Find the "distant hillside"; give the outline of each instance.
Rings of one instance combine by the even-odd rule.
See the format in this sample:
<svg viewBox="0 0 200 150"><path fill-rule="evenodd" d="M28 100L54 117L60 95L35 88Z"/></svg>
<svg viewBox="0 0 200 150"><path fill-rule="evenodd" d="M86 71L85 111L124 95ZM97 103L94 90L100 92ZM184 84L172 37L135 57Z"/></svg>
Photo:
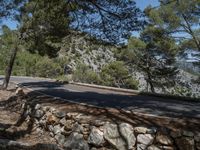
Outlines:
<svg viewBox="0 0 200 150"><path fill-rule="evenodd" d="M69 62L67 65L68 69L75 70L77 65L80 64L84 64L90 67L93 71L97 72L105 65L116 60L114 56L115 50L116 52L117 47L108 43L101 41L99 41L83 33L71 31L70 35L64 38L62 47L59 53L59 57L63 57L64 56L68 57Z"/></svg>

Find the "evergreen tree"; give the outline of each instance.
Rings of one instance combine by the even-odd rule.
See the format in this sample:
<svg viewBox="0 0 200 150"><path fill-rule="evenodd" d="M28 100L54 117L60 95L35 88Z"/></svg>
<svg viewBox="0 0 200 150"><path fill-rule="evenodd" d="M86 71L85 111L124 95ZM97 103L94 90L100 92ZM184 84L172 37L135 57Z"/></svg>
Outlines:
<svg viewBox="0 0 200 150"><path fill-rule="evenodd" d="M155 87L159 87L165 90L165 88L173 85L174 83L174 77L177 72L176 68L172 66L174 62L174 57L177 51L177 48L175 42L163 29L158 27L148 26L142 33L140 39L136 38L133 38L129 39L128 48L129 54L128 59L129 63L134 63L139 70L143 72L145 76L145 80L147 81L147 85L150 85L151 92L155 93ZM149 89L147 86L147 90Z"/></svg>
<svg viewBox="0 0 200 150"><path fill-rule="evenodd" d="M16 17L20 24L20 33L18 37L19 41L16 42L16 46L14 50L7 71L4 84L4 88L7 87L11 72L14 61L18 47L17 46L22 41L20 40L25 40L26 46L30 52L37 52L42 55L47 55L51 57L55 57L57 53L60 48L60 43L62 40L62 38L68 34L69 29L75 29L91 33L95 37L111 42L118 43L129 36L132 31L140 30L144 23L141 19L142 15L141 11L137 8L134 1L126 0L118 0L114 1L108 0L99 0L95 1L91 0L56 0L30 0L22 2L20 6L19 13Z"/></svg>
<svg viewBox="0 0 200 150"><path fill-rule="evenodd" d="M151 7L146 8L145 13L146 11L146 15L151 19L149 20L158 26L159 26L163 28L170 33L172 37L179 41L184 41L190 39L188 40L195 44L195 50L196 50L200 51L200 32L199 28L200 18L200 1L198 0L160 0L160 7L159 7L155 9Z"/></svg>

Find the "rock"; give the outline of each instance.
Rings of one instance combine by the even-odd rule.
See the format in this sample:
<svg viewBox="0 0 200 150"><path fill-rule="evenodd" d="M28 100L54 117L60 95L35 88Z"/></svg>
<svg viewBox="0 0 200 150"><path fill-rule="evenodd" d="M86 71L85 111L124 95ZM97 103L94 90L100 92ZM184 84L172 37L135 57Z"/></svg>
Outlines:
<svg viewBox="0 0 200 150"><path fill-rule="evenodd" d="M148 129L145 127L135 127L134 130L136 133L145 134L146 133Z"/></svg>
<svg viewBox="0 0 200 150"><path fill-rule="evenodd" d="M161 144L166 145L172 145L173 144L173 140L167 135L160 132L158 132L156 136L156 141Z"/></svg>
<svg viewBox="0 0 200 150"><path fill-rule="evenodd" d="M181 131L179 130L175 131L171 131L170 133L171 137L176 138L183 136L182 135Z"/></svg>
<svg viewBox="0 0 200 150"><path fill-rule="evenodd" d="M152 145L148 147L147 150L162 150L160 148L154 145Z"/></svg>
<svg viewBox="0 0 200 150"><path fill-rule="evenodd" d="M42 110L36 110L34 116L35 117L38 119L39 119L44 115L44 111Z"/></svg>
<svg viewBox="0 0 200 150"><path fill-rule="evenodd" d="M41 105L40 104L36 104L35 106L35 110L40 109L41 109Z"/></svg>
<svg viewBox="0 0 200 150"><path fill-rule="evenodd" d="M73 129L74 121L75 120L67 120L64 126L66 131L71 131Z"/></svg>
<svg viewBox="0 0 200 150"><path fill-rule="evenodd" d="M102 126L106 123L105 122L101 120L94 120L92 123L93 125L97 127Z"/></svg>
<svg viewBox="0 0 200 150"><path fill-rule="evenodd" d="M65 136L61 134L57 134L56 136L55 134L55 138L58 143L58 144L63 145L64 144L66 139L65 140Z"/></svg>
<svg viewBox="0 0 200 150"><path fill-rule="evenodd" d="M75 123L72 130L74 132L83 133L83 129L84 130L82 126L83 125L81 125L77 123Z"/></svg>
<svg viewBox="0 0 200 150"><path fill-rule="evenodd" d="M130 125L124 124L120 124L122 125L118 126L115 124L106 123L104 126L104 138L117 149L120 150L125 150L129 148L135 146L133 145L128 145L130 144L134 144L136 139L135 138L131 130L130 129ZM129 133L126 135L127 132L131 132ZM126 141L128 138L128 142ZM124 137L121 137L122 136Z"/></svg>
<svg viewBox="0 0 200 150"><path fill-rule="evenodd" d="M48 106L43 106L42 108L45 112L49 111L50 107Z"/></svg>
<svg viewBox="0 0 200 150"><path fill-rule="evenodd" d="M194 133L190 131L183 131L183 135L189 137L193 137L194 135Z"/></svg>
<svg viewBox="0 0 200 150"><path fill-rule="evenodd" d="M54 113L57 118L62 118L66 116L66 113L61 111L56 111L58 112Z"/></svg>
<svg viewBox="0 0 200 150"><path fill-rule="evenodd" d="M137 142L145 145L151 145L153 143L154 137L153 135L149 134L138 134L137 138Z"/></svg>
<svg viewBox="0 0 200 150"><path fill-rule="evenodd" d="M23 96L24 94L24 92L22 88L18 87L15 92L15 94L19 96Z"/></svg>
<svg viewBox="0 0 200 150"><path fill-rule="evenodd" d="M64 118L63 118L59 121L61 125L63 125L67 124L67 120Z"/></svg>
<svg viewBox="0 0 200 150"><path fill-rule="evenodd" d="M195 150L194 141L194 139L187 137L182 137L177 139L176 138L176 143L179 149L184 150Z"/></svg>
<svg viewBox="0 0 200 150"><path fill-rule="evenodd" d="M56 110L54 107L49 107L49 112L54 113Z"/></svg>
<svg viewBox="0 0 200 150"><path fill-rule="evenodd" d="M80 114L75 112L74 112L70 112L66 114L66 118L69 119L74 118L78 115Z"/></svg>
<svg viewBox="0 0 200 150"><path fill-rule="evenodd" d="M58 118L51 114L47 115L47 124L54 124L58 122L60 120Z"/></svg>
<svg viewBox="0 0 200 150"><path fill-rule="evenodd" d="M139 127L135 127L134 130L137 134L145 134L145 133L149 134L153 134L157 132L157 129L152 127L153 128Z"/></svg>
<svg viewBox="0 0 200 150"><path fill-rule="evenodd" d="M103 133L104 132L101 132L98 128L94 127L91 131L91 132L88 139L88 143L91 144L96 145L94 146L99 146L104 142Z"/></svg>
<svg viewBox="0 0 200 150"><path fill-rule="evenodd" d="M200 143L200 136L196 136L194 137L195 141Z"/></svg>
<svg viewBox="0 0 200 150"><path fill-rule="evenodd" d="M53 127L53 131L54 135L56 135L63 132L64 131L64 127L61 127L59 124Z"/></svg>
<svg viewBox="0 0 200 150"><path fill-rule="evenodd" d="M83 136L83 135L76 132L73 133L69 136L64 144L64 149L67 150L89 150L89 147L86 141L84 141Z"/></svg>
<svg viewBox="0 0 200 150"><path fill-rule="evenodd" d="M165 150L174 150L176 149L172 146L162 146L162 149Z"/></svg>
<svg viewBox="0 0 200 150"><path fill-rule="evenodd" d="M137 144L137 150L146 150L147 146L148 145L141 144Z"/></svg>
<svg viewBox="0 0 200 150"><path fill-rule="evenodd" d="M115 124L106 123L104 126L104 138L117 149L120 150L126 150L126 145L125 141L121 138L118 130L118 126Z"/></svg>
<svg viewBox="0 0 200 150"><path fill-rule="evenodd" d="M153 127L149 128L148 127L147 133L150 134L155 134L157 132L157 128Z"/></svg>
<svg viewBox="0 0 200 150"><path fill-rule="evenodd" d="M47 127L50 132L53 132L54 127L52 125L48 125Z"/></svg>
<svg viewBox="0 0 200 150"><path fill-rule="evenodd" d="M120 133L126 141L127 145L128 150L129 149L133 149L134 144L135 146L136 140L136 139L133 133L133 129L131 125L126 123L122 123L119 125L120 131Z"/></svg>

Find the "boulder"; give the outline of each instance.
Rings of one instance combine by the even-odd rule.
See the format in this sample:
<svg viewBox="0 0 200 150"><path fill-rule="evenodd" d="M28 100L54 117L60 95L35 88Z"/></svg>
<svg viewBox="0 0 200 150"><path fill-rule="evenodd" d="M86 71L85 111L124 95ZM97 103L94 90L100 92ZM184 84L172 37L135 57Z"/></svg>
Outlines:
<svg viewBox="0 0 200 150"><path fill-rule="evenodd" d="M89 146L85 140L83 139L83 135L76 132L73 133L69 136L64 144L64 149L67 150L89 150Z"/></svg>
<svg viewBox="0 0 200 150"><path fill-rule="evenodd" d="M47 124L54 124L58 122L59 120L59 119L50 113L50 114L47 115Z"/></svg>
<svg viewBox="0 0 200 150"><path fill-rule="evenodd" d="M147 146L148 145L142 144L137 144L137 150L146 150Z"/></svg>
<svg viewBox="0 0 200 150"><path fill-rule="evenodd" d="M137 138L137 142L141 144L147 145L151 145L152 144L154 140L154 136L150 134L138 134Z"/></svg>
<svg viewBox="0 0 200 150"><path fill-rule="evenodd" d="M83 125L81 125L77 123L75 123L72 130L74 132L83 133L83 129L84 130L82 126Z"/></svg>
<svg viewBox="0 0 200 150"><path fill-rule="evenodd" d="M66 113L61 111L58 111L53 114L58 118L62 118L66 116Z"/></svg>
<svg viewBox="0 0 200 150"><path fill-rule="evenodd" d="M53 127L53 131L54 135L56 135L63 132L64 131L64 127L61 127L59 124Z"/></svg>
<svg viewBox="0 0 200 150"><path fill-rule="evenodd" d="M55 135L55 138L58 144L63 145L64 144L66 139L64 135L60 134L56 134L58 135Z"/></svg>
<svg viewBox="0 0 200 150"><path fill-rule="evenodd" d="M94 144L92 145L98 146L102 145L102 144L104 141L103 132L101 132L98 128L94 127L91 131L90 136L89 134L88 143L90 144Z"/></svg>
<svg viewBox="0 0 200 150"><path fill-rule="evenodd" d="M190 131L183 131L183 135L189 137L193 137L194 135L194 133Z"/></svg>
<svg viewBox="0 0 200 150"><path fill-rule="evenodd" d="M73 128L74 124L74 120L66 120L66 121L64 126L66 131L71 131Z"/></svg>
<svg viewBox="0 0 200 150"><path fill-rule="evenodd" d="M39 119L44 115L44 111L42 110L36 110L34 114L34 117L38 119Z"/></svg>
<svg viewBox="0 0 200 150"><path fill-rule="evenodd" d="M136 139L134 135L132 129L131 131L131 126L127 124L123 124L125 123L119 125L108 123L107 122L104 126L104 138L117 149L120 150L126 150L132 148L133 148L134 145L136 141Z"/></svg>
<svg viewBox="0 0 200 150"><path fill-rule="evenodd" d="M158 132L156 136L156 141L161 144L166 145L172 145L173 144L173 140L166 134L164 134L160 132Z"/></svg>
<svg viewBox="0 0 200 150"><path fill-rule="evenodd" d="M40 104L36 104L35 106L35 110L40 109L41 109L41 105Z"/></svg>
<svg viewBox="0 0 200 150"><path fill-rule="evenodd" d="M136 142L136 139L134 135L132 126L129 124L125 123L121 123L119 126L120 130L120 133L123 139L125 139L125 140L127 144L127 148L129 149L133 149L134 146Z"/></svg>
<svg viewBox="0 0 200 150"><path fill-rule="evenodd" d="M136 133L143 134L147 133L147 130L149 130L145 127L135 127L134 130Z"/></svg>
<svg viewBox="0 0 200 150"><path fill-rule="evenodd" d="M15 92L15 94L19 96L23 96L24 94L24 92L22 88L18 87Z"/></svg>

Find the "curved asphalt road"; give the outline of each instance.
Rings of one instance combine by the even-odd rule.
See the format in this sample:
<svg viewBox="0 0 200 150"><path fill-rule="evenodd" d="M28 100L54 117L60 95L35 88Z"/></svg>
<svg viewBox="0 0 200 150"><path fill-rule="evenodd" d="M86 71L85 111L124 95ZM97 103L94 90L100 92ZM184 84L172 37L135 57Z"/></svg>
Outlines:
<svg viewBox="0 0 200 150"><path fill-rule="evenodd" d="M200 119L200 101L198 102L178 101L180 100L166 99L157 97L137 95L130 95L123 93L106 90L99 89L80 86L69 84L63 85L52 81L52 80L36 78L26 77L12 77L11 80L12 81L36 91L49 95L62 98L71 101L80 103L84 103L101 107L124 108L122 109L130 110L137 113L142 113L150 115L162 116L179 118L183 117L196 118ZM0 76L0 81L1 83L4 77Z"/></svg>

